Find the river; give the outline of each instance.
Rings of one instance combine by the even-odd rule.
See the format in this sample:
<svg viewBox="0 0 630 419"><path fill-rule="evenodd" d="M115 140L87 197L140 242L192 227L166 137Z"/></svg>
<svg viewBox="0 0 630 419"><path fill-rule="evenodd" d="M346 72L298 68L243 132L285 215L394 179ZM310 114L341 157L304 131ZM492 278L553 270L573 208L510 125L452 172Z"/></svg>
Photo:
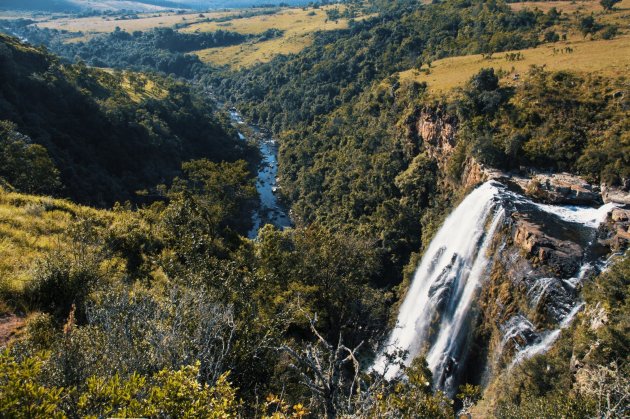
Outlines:
<svg viewBox="0 0 630 419"><path fill-rule="evenodd" d="M283 229L292 225L286 209L280 202L277 195L279 189L277 173L278 173L278 163L277 159L278 151L278 144L272 137L254 125L247 124L238 111L230 108L229 113L232 123L238 131L239 138L244 141L248 141L248 135L253 136L258 146L261 156L261 161L259 165L257 173L256 186L260 201L259 209L253 215L253 226L247 235L251 240L257 237L259 229L266 224L271 224L280 229Z"/></svg>

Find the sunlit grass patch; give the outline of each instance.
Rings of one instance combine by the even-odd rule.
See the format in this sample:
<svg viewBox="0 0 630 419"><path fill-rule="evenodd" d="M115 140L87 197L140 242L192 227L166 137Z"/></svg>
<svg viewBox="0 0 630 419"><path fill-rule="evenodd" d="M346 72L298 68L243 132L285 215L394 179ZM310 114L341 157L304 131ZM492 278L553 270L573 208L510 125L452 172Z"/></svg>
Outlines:
<svg viewBox="0 0 630 419"><path fill-rule="evenodd" d="M624 35L612 40L583 40L561 42L513 52L520 53L524 59L516 61L509 61L507 57L508 52L494 54L490 60L480 55L461 56L443 59L432 62L430 69L425 65L422 70L412 69L399 73L400 81L409 81L426 82L430 91L437 92L446 92L456 87L461 86L482 68L492 68L502 71L505 80L509 82L518 82L518 74L525 73L532 65L543 66L550 71L568 70L576 72L593 73L614 77L630 74L630 35ZM573 52L569 52L566 48L570 48Z"/></svg>
<svg viewBox="0 0 630 419"><path fill-rule="evenodd" d="M218 48L207 49L195 52L202 61L218 65L228 65L234 68L247 67L257 63L268 62L276 56L298 53L312 44L314 32L323 31L328 31L348 28L349 23L348 19L329 20L326 11L336 7L341 12L345 11L343 6L328 6L317 9L301 9L297 8L283 9L272 15L262 15L239 19L233 19L228 22L211 22L192 25L182 30L184 32L210 32L218 30L231 31L246 34L259 34L271 29L278 29L284 32L282 37L261 42L252 42L240 45ZM357 20L365 17L356 17Z"/></svg>

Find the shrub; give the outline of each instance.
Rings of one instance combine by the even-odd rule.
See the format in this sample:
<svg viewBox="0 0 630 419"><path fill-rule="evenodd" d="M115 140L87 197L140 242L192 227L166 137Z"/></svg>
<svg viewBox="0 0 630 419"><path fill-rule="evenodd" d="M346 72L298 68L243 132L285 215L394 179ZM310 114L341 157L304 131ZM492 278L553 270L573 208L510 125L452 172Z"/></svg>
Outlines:
<svg viewBox="0 0 630 419"><path fill-rule="evenodd" d="M21 361L16 360L7 350L0 354L0 417L31 418L43 417L50 418L64 418L65 414L60 408L62 397L63 388L53 387L44 387L39 381L41 369L44 361L40 357L27 358Z"/></svg>

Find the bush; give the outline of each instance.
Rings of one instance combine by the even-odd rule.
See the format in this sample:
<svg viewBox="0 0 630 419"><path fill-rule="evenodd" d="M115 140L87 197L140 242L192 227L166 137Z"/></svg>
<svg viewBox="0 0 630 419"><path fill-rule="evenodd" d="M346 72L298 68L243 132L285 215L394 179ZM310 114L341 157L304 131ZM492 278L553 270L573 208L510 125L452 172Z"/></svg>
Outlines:
<svg viewBox="0 0 630 419"><path fill-rule="evenodd" d="M87 389L80 397L78 403L78 412L80 416L95 417L180 417L223 418L235 417L239 406L234 389L228 381L228 373L221 375L213 386L198 383L199 363L176 370L162 370L149 379L135 374L124 380L118 374L109 379L93 377L87 381Z"/></svg>
<svg viewBox="0 0 630 419"><path fill-rule="evenodd" d="M61 411L62 395L64 389L56 387L45 387L40 382L40 374L44 361L39 357L27 358L21 361L16 360L8 351L2 351L0 355L0 417L11 418L64 418L65 414Z"/></svg>
<svg viewBox="0 0 630 419"><path fill-rule="evenodd" d="M59 319L65 319L68 315L72 306L76 306L76 315L79 322L83 322L85 318L86 305L89 294L101 281L112 273L101 263L106 259L99 246L99 238L96 232L95 220L85 219L76 221L67 233L73 239L71 248L58 248L37 262L32 275L32 280L26 285L26 294L28 299L34 307L50 312Z"/></svg>

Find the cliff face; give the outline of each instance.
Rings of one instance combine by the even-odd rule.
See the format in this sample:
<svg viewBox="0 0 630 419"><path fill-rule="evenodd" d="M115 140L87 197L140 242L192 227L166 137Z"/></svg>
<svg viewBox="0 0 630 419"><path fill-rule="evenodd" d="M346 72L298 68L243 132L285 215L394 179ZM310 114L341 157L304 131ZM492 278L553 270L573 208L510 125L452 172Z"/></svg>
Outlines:
<svg viewBox="0 0 630 419"><path fill-rule="evenodd" d="M416 124L416 128L419 135L428 151L430 156L437 158L439 160L450 155L454 149L456 144L455 133L456 135L457 123L456 118L447 114L441 107L436 108L424 108L420 113Z"/></svg>
<svg viewBox="0 0 630 419"><path fill-rule="evenodd" d="M445 109L439 106L427 106L412 113L405 122L403 138L405 152L410 157L416 154L420 148L426 150L429 157L436 159L440 165L446 162L452 153L456 145L457 119L453 116L448 114Z"/></svg>

